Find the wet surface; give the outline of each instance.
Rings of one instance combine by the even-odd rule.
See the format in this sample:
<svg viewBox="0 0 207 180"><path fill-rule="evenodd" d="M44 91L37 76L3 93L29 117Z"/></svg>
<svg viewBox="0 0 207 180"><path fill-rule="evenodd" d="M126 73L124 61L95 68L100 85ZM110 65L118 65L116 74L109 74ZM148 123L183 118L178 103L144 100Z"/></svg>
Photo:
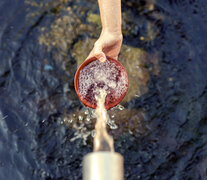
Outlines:
<svg viewBox="0 0 207 180"><path fill-rule="evenodd" d="M92 150L92 139L95 120L88 110L83 107L75 93L73 79L77 66L88 54L87 49L92 48L94 40L98 37L101 30L97 4L95 0L85 1L47 0L43 1L33 0L1 0L0 5L0 134L0 179L13 180L31 179L58 180L68 179L72 180L81 179L82 157ZM123 154L125 161L125 179L163 180L167 179L174 180L207 180L207 74L206 51L207 45L206 38L207 6L205 0L184 1L172 0L142 1L129 0L131 1L122 1L124 45L120 54L120 61L126 63L131 82L130 92L120 107L110 110L109 132L114 136L115 150Z"/></svg>

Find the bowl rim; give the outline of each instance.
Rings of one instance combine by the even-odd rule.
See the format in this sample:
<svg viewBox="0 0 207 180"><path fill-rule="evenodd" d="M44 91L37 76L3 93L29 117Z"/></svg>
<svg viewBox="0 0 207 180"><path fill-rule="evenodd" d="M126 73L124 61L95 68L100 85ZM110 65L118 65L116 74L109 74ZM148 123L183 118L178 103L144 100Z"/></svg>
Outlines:
<svg viewBox="0 0 207 180"><path fill-rule="evenodd" d="M97 60L97 58L96 57L93 57L86 59L79 67L76 72L75 75L74 80L75 90L79 98L84 105L91 108L95 109L98 106L96 105L95 105L86 100L83 96L81 96L78 85L79 83L79 79L80 71L87 65L93 61ZM127 78L126 77L127 83L127 88L126 90L115 102L105 105L106 110L108 110L113 107L120 103L125 96L128 90L129 84L128 76L127 72L123 66L119 61L107 56L106 55L107 60L114 62L114 63L120 67L121 67L121 71L124 72Z"/></svg>

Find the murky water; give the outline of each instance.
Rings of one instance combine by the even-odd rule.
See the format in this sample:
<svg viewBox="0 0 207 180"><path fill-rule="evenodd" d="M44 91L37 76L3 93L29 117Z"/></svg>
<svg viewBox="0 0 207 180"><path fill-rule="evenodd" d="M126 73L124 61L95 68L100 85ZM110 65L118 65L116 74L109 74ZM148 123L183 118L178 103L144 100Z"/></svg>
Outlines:
<svg viewBox="0 0 207 180"><path fill-rule="evenodd" d="M45 179L63 179L77 180L81 179L82 157L92 150L95 119L90 111L81 104L74 90L73 78L77 67L88 54L101 29L97 3L95 0L43 0L1 0L0 5L0 126L0 180ZM120 56L120 60L127 70L130 84L129 91L126 97L119 106L109 111L110 119L108 123L108 130L115 139L115 150L121 153L125 159L125 179L159 180L163 179L176 180L188 179L205 180L207 176L207 75L206 51L207 45L206 39L207 25L207 5L205 0L190 0L186 1L172 0L122 0L124 41Z"/></svg>

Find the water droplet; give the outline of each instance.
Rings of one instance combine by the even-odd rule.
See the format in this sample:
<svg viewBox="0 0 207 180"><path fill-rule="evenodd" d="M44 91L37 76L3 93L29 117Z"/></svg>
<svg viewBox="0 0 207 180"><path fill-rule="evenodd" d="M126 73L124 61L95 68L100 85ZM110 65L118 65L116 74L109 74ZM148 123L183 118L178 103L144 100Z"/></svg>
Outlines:
<svg viewBox="0 0 207 180"><path fill-rule="evenodd" d="M94 137L95 137L95 130L92 130L91 132L91 136Z"/></svg>
<svg viewBox="0 0 207 180"><path fill-rule="evenodd" d="M119 104L118 106L117 106L120 111L124 110L124 106L123 106Z"/></svg>
<svg viewBox="0 0 207 180"><path fill-rule="evenodd" d="M89 111L87 110L83 113L86 115L90 114L89 113Z"/></svg>
<svg viewBox="0 0 207 180"><path fill-rule="evenodd" d="M6 119L8 116L9 115L7 115L3 117L2 120Z"/></svg>
<svg viewBox="0 0 207 180"><path fill-rule="evenodd" d="M83 119L83 116L80 116L79 114L78 119L80 121L84 120Z"/></svg>
<svg viewBox="0 0 207 180"><path fill-rule="evenodd" d="M96 115L94 110L92 110L91 113L91 118L96 118Z"/></svg>
<svg viewBox="0 0 207 180"><path fill-rule="evenodd" d="M114 123L110 125L110 128L113 129L117 129L119 127Z"/></svg>
<svg viewBox="0 0 207 180"><path fill-rule="evenodd" d="M88 115L86 118L86 121L90 122L90 117Z"/></svg>
<svg viewBox="0 0 207 180"><path fill-rule="evenodd" d="M112 123L112 120L108 119L106 123L109 125Z"/></svg>
<svg viewBox="0 0 207 180"><path fill-rule="evenodd" d="M118 110L118 105L110 109L110 111Z"/></svg>
<svg viewBox="0 0 207 180"><path fill-rule="evenodd" d="M108 119L107 124L110 128L111 129L117 129L119 127L115 124L114 120L109 120Z"/></svg>

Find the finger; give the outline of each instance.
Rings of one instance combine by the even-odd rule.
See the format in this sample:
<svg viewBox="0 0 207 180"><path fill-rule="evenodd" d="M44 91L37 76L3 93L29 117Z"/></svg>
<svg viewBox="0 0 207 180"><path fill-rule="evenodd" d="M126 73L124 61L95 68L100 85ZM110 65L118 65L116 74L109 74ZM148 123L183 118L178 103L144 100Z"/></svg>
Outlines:
<svg viewBox="0 0 207 180"><path fill-rule="evenodd" d="M101 62L105 62L106 61L106 57L101 48L99 47L95 47L94 50L94 56Z"/></svg>

